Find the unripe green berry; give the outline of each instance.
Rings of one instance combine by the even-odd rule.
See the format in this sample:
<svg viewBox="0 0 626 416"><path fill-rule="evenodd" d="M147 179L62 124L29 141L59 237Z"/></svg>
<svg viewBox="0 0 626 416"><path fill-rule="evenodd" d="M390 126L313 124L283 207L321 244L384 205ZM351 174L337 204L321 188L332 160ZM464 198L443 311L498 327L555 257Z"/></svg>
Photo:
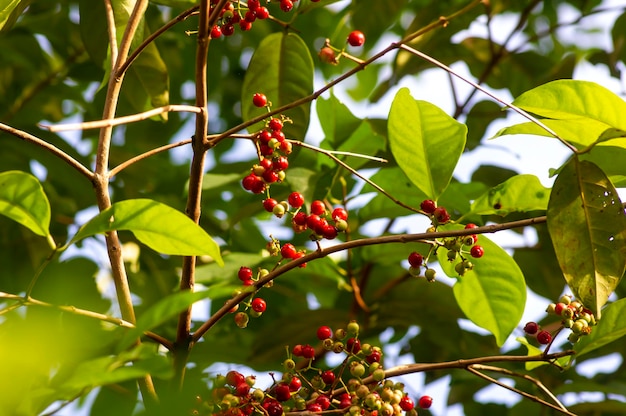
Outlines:
<svg viewBox="0 0 626 416"><path fill-rule="evenodd" d="M462 276L465 274L466 270L462 262L455 264L455 269L456 273Z"/></svg>
<svg viewBox="0 0 626 416"><path fill-rule="evenodd" d="M356 362L356 361L351 363L350 368L350 372L353 377L361 378L365 373L366 370L363 364Z"/></svg>
<svg viewBox="0 0 626 416"><path fill-rule="evenodd" d="M394 413L394 409L391 403L383 403L380 410L379 411L379 415L384 416L392 416Z"/></svg>
<svg viewBox="0 0 626 416"><path fill-rule="evenodd" d="M286 211L283 205L279 204L278 204L273 207L272 212L276 217L281 218L283 217Z"/></svg>
<svg viewBox="0 0 626 416"><path fill-rule="evenodd" d="M571 319L565 319L563 322L563 326L566 328L572 328L574 321Z"/></svg>
<svg viewBox="0 0 626 416"><path fill-rule="evenodd" d="M350 416L360 416L362 411L361 407L357 405L354 405L350 407L349 412Z"/></svg>
<svg viewBox="0 0 626 416"><path fill-rule="evenodd" d="M380 382L384 380L385 378L385 373L383 369L382 368L378 368L372 373L372 377L376 382Z"/></svg>
<svg viewBox="0 0 626 416"><path fill-rule="evenodd" d="M550 314L554 314L555 312L556 304L554 303L550 303L552 304L549 304L546 310L547 313Z"/></svg>
<svg viewBox="0 0 626 416"><path fill-rule="evenodd" d="M370 374L372 374L378 369L382 366L381 365L379 362L374 362L370 364L368 368Z"/></svg>
<svg viewBox="0 0 626 416"><path fill-rule="evenodd" d="M412 276L416 277L420 276L421 272L421 267L416 267L410 266L409 269L409 274Z"/></svg>
<svg viewBox="0 0 626 416"><path fill-rule="evenodd" d="M338 231L342 232L347 230L348 226L348 222L342 219L337 219L335 222L335 227L336 227Z"/></svg>
<svg viewBox="0 0 626 416"><path fill-rule="evenodd" d="M365 397L369 394L370 394L370 390L368 386L364 385L360 385L355 391L356 396L361 399Z"/></svg>
<svg viewBox="0 0 626 416"><path fill-rule="evenodd" d="M573 344L577 343L580 339L580 334L579 334L572 332L568 337L568 341Z"/></svg>
<svg viewBox="0 0 626 416"><path fill-rule="evenodd" d="M457 252L459 252L462 248L462 244L459 240L455 240L454 244L452 245L451 249Z"/></svg>
<svg viewBox="0 0 626 416"><path fill-rule="evenodd" d="M283 363L283 365L287 371L290 371L295 369L296 368L296 364L294 360L292 359L286 359Z"/></svg>
<svg viewBox="0 0 626 416"><path fill-rule="evenodd" d="M370 355L373 350L373 348L371 344L365 343L361 345L361 350L365 356Z"/></svg>
<svg viewBox="0 0 626 416"><path fill-rule="evenodd" d="M333 348L333 352L338 353L340 353L344 351L344 344L341 342L338 341L334 343Z"/></svg>
<svg viewBox="0 0 626 416"><path fill-rule="evenodd" d="M568 295L564 295L560 297L559 302L565 304L565 305L569 305L570 304L572 300L570 296Z"/></svg>
<svg viewBox="0 0 626 416"><path fill-rule="evenodd" d="M326 338L328 339L323 340L323 348L327 351L332 351L334 347L335 342L330 338Z"/></svg>
<svg viewBox="0 0 626 416"><path fill-rule="evenodd" d="M447 257L449 261L454 261L456 258L458 254L458 252L453 250L449 250L447 253Z"/></svg>
<svg viewBox="0 0 626 416"><path fill-rule="evenodd" d="M256 388L252 393L252 397L254 400L259 402L263 400L265 396L264 390Z"/></svg>
<svg viewBox="0 0 626 416"><path fill-rule="evenodd" d="M565 319L571 319L574 315L574 311L568 307L565 307L561 312L561 316Z"/></svg>
<svg viewBox="0 0 626 416"><path fill-rule="evenodd" d="M344 340L342 339L346 338L347 334L346 330L342 328L338 328L340 329L335 330L334 337L339 340Z"/></svg>
<svg viewBox="0 0 626 416"><path fill-rule="evenodd" d="M351 321L347 326L347 333L352 336L357 336L360 328L358 323L355 321Z"/></svg>
<svg viewBox="0 0 626 416"><path fill-rule="evenodd" d="M430 268L425 271L425 276L428 282L434 282L436 278L436 272L434 269Z"/></svg>

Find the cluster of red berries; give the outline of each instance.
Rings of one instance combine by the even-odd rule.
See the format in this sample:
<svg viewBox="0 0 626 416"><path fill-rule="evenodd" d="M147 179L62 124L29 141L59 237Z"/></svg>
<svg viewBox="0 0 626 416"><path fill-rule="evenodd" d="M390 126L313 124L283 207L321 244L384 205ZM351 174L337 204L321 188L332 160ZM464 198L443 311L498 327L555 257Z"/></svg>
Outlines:
<svg viewBox="0 0 626 416"><path fill-rule="evenodd" d="M413 252L408 255L409 268L409 272L412 276L419 277L421 273L422 265L425 269L424 275L428 282L434 282L436 279L436 271L425 264L422 254L417 252Z"/></svg>
<svg viewBox="0 0 626 416"><path fill-rule="evenodd" d="M241 328L246 328L249 322L250 315L255 318L261 316L267 307L266 301L262 298L251 295L251 300L241 304L245 307L242 311L238 311L241 305L234 306L229 312L235 314L234 319L237 326ZM266 276L270 272L266 269L259 269L255 275L250 267L242 266L238 272L238 277L244 287L251 286L262 277ZM240 294L242 290L237 290L233 295L235 296ZM271 282L266 286L271 287Z"/></svg>
<svg viewBox="0 0 626 416"><path fill-rule="evenodd" d="M339 63L339 57L344 55L344 51L335 48L331 46L328 40L325 44L321 49L318 54L319 57L322 62L329 63L335 65ZM365 35L361 31L355 30L348 35L346 40L347 44L353 47L358 47L362 46L365 42Z"/></svg>
<svg viewBox="0 0 626 416"><path fill-rule="evenodd" d="M556 315L561 318L561 325L559 331L563 328L569 328L571 332L568 337L568 341L573 344L578 342L582 336L590 334L593 326L597 324L595 317L591 310L584 307L579 301L575 300L569 295L562 295L558 303L553 303L549 305L546 311L547 313ZM544 330L535 322L528 322L524 327L525 334L535 336L538 342L543 345L550 344L553 338L553 334L548 331Z"/></svg>
<svg viewBox="0 0 626 416"><path fill-rule="evenodd" d="M260 194L266 191L271 184L282 182L286 176L286 170L289 166L288 155L292 153L292 144L286 140L285 134L282 131L284 124L288 119L272 117L266 122L266 127L257 134L254 141L257 147L259 158L259 163L252 166L250 174L244 177L242 181L242 185L244 189L256 194ZM267 99L264 94L257 93L253 97L253 104L262 107L268 105Z"/></svg>

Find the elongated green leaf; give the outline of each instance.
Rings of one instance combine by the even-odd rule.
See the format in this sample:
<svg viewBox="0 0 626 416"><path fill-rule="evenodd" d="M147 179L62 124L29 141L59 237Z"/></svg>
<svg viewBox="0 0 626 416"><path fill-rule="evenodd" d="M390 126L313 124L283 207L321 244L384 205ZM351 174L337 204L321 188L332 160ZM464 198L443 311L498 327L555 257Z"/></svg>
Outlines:
<svg viewBox="0 0 626 416"><path fill-rule="evenodd" d="M114 230L130 230L143 243L158 252L171 255L210 255L219 265L223 264L218 244L198 225L185 215L178 211L166 205L153 200L143 199L136 199L118 202L100 213L83 226L69 243L73 243L84 238Z"/></svg>
<svg viewBox="0 0 626 416"><path fill-rule="evenodd" d="M572 158L562 169L554 184L548 208L548 227L555 249L556 255L566 280L576 297L599 318L600 310L621 279L626 267L626 217L620 200L615 189L602 170L593 163Z"/></svg>
<svg viewBox="0 0 626 416"><path fill-rule="evenodd" d="M528 356L536 356L541 355L543 351L531 344L529 342L526 338L522 337L517 337L516 340L526 347L528 352ZM529 371L541 366L546 365L551 363L547 361L529 361L525 363L525 369ZM556 363L563 368L566 368L569 364L571 360L572 356L566 356L558 359Z"/></svg>
<svg viewBox="0 0 626 416"><path fill-rule="evenodd" d="M194 303L200 300L208 297L208 291L193 292L185 291L180 291L166 297L153 305L138 318L136 327L128 331L118 346L118 350L123 350L130 346L144 332L152 329L172 318Z"/></svg>
<svg viewBox="0 0 626 416"><path fill-rule="evenodd" d="M536 176L523 174L525 175L517 175L498 185L491 189L473 202L471 206L470 214L489 215L506 215L512 212L524 212L536 210L543 210L547 209L550 193L549 189L544 187Z"/></svg>
<svg viewBox="0 0 626 416"><path fill-rule="evenodd" d="M8 29L10 29L17 19L20 13L30 4L32 0L5 0L3 5L0 6L0 30L5 31Z"/></svg>
<svg viewBox="0 0 626 416"><path fill-rule="evenodd" d="M474 265L473 269L468 271L460 278L454 270L455 265L460 259L450 262L447 258L447 251L443 249L438 250L438 259L442 267L448 276L457 277L458 281L453 287L455 298L468 319L477 325L491 332L495 337L498 345L502 346L508 337L516 327L523 314L526 298L526 286L523 274L512 257L496 244L483 235L478 237L478 244L484 248L485 253L483 257L476 259L469 257ZM460 225L452 228L461 228Z"/></svg>
<svg viewBox="0 0 626 416"><path fill-rule="evenodd" d="M49 228L51 215L49 202L38 179L28 173L19 171L8 171L0 174L0 213L25 226L38 235L45 236L49 236Z"/></svg>
<svg viewBox="0 0 626 416"><path fill-rule="evenodd" d="M240 283L237 277L237 273L240 267L245 266L254 269L263 261L263 256L259 254L232 252L223 256L224 264L223 268L214 263L196 267L196 282L201 283L206 285L225 281L236 282Z"/></svg>
<svg viewBox="0 0 626 416"><path fill-rule="evenodd" d="M598 323L598 325L592 328L592 332L587 336L582 337L578 343L574 345L574 350L577 352L576 357L582 356L614 341L626 335L626 321L624 317L626 313L626 299L621 299L607 305L603 312L602 318Z"/></svg>
<svg viewBox="0 0 626 416"><path fill-rule="evenodd" d="M321 98L317 100L316 105L317 112L320 123L325 135L325 141L330 145L333 150L337 150L340 145L351 136L354 131L358 128L362 121L351 112L346 105L333 95L326 99Z"/></svg>
<svg viewBox="0 0 626 416"><path fill-rule="evenodd" d="M457 162L465 146L467 131L466 126L458 122L434 105L424 101L419 101L412 98L408 89L404 88L399 90L392 104L389 116L388 127L391 150L398 164L412 182L429 198L436 200L448 185Z"/></svg>
<svg viewBox="0 0 626 416"><path fill-rule="evenodd" d="M247 69L242 88L242 116L246 120L262 114L267 110L255 107L252 102L252 96L256 93L264 93L274 108L287 104L309 95L313 92L313 61L307 46L299 36L290 32L285 34L277 33L265 37L255 52ZM282 131L289 137L303 139L308 127L310 116L310 104L305 104L284 112L294 123L286 123ZM249 131L256 131L263 127L262 122L249 127Z"/></svg>
<svg viewBox="0 0 626 416"><path fill-rule="evenodd" d="M626 103L618 96L607 89L593 82L576 80L558 80L543 85L526 92L512 102L513 104L529 112L545 118L560 119L570 119L585 118L598 121L615 128L626 129L626 120L623 116L626 111Z"/></svg>

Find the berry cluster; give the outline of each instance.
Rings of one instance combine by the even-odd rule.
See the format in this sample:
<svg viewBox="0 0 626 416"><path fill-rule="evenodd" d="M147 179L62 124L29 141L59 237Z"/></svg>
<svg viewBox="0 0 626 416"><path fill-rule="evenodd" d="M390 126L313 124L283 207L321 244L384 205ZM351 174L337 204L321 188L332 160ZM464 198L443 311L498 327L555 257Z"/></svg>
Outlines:
<svg viewBox="0 0 626 416"><path fill-rule="evenodd" d="M474 264L466 257L468 253L472 258L480 258L484 255L484 251L483 247L477 244L478 238L477 234L470 234L472 235L443 239L443 246L448 250L447 257L450 262L453 262L459 259L458 263L455 266L455 270L459 276L463 276L468 271L473 269ZM465 226L465 229L470 229L478 227L474 224L470 223Z"/></svg>
<svg viewBox="0 0 626 416"><path fill-rule="evenodd" d="M235 306L229 311L235 314L234 319L237 326L241 328L246 328L249 322L250 315L255 318L260 317L267 307L266 301L262 298L256 297L252 294L247 302L241 303L244 307L243 311L239 311L240 304ZM244 266L238 270L238 277L244 287L252 286L255 282L269 273L268 269L259 269L255 276L251 268ZM232 295L236 296L240 294L243 290L238 290Z"/></svg>
<svg viewBox="0 0 626 416"><path fill-rule="evenodd" d="M318 54L319 57L322 62L328 63L334 65L338 65L340 56L345 56L353 60L357 59L345 53L345 49L338 49L330 45L330 41L328 39L320 50ZM353 47L358 47L362 46L365 42L365 35L361 31L355 30L348 35L346 42L347 44Z"/></svg>
<svg viewBox="0 0 626 416"><path fill-rule="evenodd" d="M569 328L571 332L568 337L568 341L573 344L578 342L582 336L590 334L593 326L597 324L595 317L591 311L583 306L579 301L575 300L570 295L564 295L560 298L558 303L553 303L549 305L546 311L547 313L556 315L561 318L561 325L557 332L565 328ZM528 322L524 327L525 333L535 337L540 344L545 345L550 344L553 338L553 334L546 330L542 330L540 326L534 322Z"/></svg>

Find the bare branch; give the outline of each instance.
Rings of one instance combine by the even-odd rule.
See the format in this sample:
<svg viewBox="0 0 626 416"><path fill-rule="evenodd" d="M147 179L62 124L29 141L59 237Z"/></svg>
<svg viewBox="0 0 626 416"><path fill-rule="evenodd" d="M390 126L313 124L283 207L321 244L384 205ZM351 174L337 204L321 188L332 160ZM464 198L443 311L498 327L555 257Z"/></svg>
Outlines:
<svg viewBox="0 0 626 416"><path fill-rule="evenodd" d="M132 115L111 119L77 123L54 125L44 125L40 124L39 126L53 132L56 132L72 130L83 130L110 127L141 121L160 114L171 112L181 112L200 113L202 110L198 107L186 105L168 105L161 107L155 108L144 112Z"/></svg>

